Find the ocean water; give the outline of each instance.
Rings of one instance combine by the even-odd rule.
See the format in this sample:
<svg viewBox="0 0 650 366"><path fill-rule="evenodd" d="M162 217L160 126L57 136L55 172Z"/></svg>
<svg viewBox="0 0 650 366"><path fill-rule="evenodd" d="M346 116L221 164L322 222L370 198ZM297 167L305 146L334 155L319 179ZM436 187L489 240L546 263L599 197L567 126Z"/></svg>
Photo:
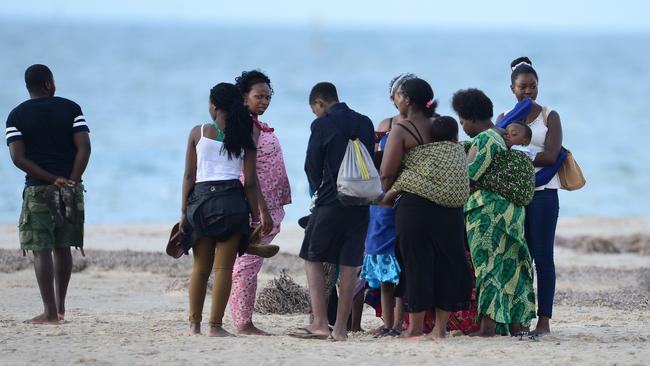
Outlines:
<svg viewBox="0 0 650 366"><path fill-rule="evenodd" d="M588 180L587 186L578 192L560 192L561 216L647 216L649 203L650 119L647 108L650 91L650 34L579 34L438 30L338 30L311 28L284 29L177 25L22 22L6 19L0 21L0 120L5 121L10 110L28 97L23 80L24 69L35 62L49 65L55 74L57 94L80 103L91 129L93 152L85 177L88 223L160 223L176 221L179 215L181 177L188 132L194 125L208 121L208 90L218 82L231 81L242 71L258 67L269 74L275 91L270 108L261 118L275 128L283 147L293 193L293 204L287 207L287 220L295 220L308 211L309 200L303 167L310 122L314 119L307 102L309 90L318 81L332 81L337 85L341 99L376 123L396 113L388 98L388 83L396 73L411 71L430 82L440 105L439 113L453 115L449 101L456 90L473 86L484 90L494 102L495 114L510 108L516 102L509 89L510 61L521 54L531 57L540 77L540 102L560 112L566 146L572 149ZM12 165L6 147L0 153L0 223L16 223L20 208L23 174Z"/></svg>

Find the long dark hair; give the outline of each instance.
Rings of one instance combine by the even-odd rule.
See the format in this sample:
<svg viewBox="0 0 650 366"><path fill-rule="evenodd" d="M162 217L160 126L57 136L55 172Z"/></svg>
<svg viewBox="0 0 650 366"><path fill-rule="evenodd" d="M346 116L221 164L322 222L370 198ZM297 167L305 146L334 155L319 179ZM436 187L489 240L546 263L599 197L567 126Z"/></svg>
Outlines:
<svg viewBox="0 0 650 366"><path fill-rule="evenodd" d="M228 154L229 159L235 156L237 158L242 157L242 150L255 150L256 148L252 138L252 128L253 122L251 117L243 102L243 98L239 90L235 85L228 83L219 83L210 90L210 101L216 108L227 112L227 116L225 121L224 138L224 147Z"/></svg>

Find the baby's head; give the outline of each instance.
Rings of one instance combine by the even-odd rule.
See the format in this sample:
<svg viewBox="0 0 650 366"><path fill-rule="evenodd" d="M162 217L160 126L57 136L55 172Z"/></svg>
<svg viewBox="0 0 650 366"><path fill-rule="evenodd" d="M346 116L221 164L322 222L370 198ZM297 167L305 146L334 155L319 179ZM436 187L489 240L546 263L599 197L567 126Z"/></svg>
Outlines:
<svg viewBox="0 0 650 366"><path fill-rule="evenodd" d="M505 136L504 134L504 139L508 148L514 145L529 145L532 137L532 131L528 125L521 123L512 123L507 126Z"/></svg>
<svg viewBox="0 0 650 366"><path fill-rule="evenodd" d="M449 141L458 142L458 124L454 118L449 116L441 116L436 118L435 118L431 125L431 129L430 131L433 142Z"/></svg>

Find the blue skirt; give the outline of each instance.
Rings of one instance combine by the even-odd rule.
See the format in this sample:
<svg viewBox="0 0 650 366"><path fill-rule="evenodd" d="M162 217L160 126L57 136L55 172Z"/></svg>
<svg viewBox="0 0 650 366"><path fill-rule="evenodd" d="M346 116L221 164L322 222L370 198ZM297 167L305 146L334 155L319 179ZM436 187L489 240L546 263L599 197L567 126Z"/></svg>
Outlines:
<svg viewBox="0 0 650 366"><path fill-rule="evenodd" d="M366 280L371 288L380 288L381 283L390 283L398 285L401 269L394 253L389 254L369 254L365 257L362 269L361 276L362 279Z"/></svg>

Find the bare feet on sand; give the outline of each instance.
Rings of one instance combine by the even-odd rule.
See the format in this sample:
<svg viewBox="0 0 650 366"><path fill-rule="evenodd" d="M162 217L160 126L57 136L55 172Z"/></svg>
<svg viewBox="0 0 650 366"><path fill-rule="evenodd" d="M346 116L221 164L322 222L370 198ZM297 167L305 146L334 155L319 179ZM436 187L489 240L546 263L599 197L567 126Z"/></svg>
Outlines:
<svg viewBox="0 0 650 366"><path fill-rule="evenodd" d="M434 328L431 332L427 337L429 339L434 341L439 340L446 339L447 335L446 329L438 329L434 327Z"/></svg>
<svg viewBox="0 0 650 366"><path fill-rule="evenodd" d="M421 338L424 334L422 331L415 332L415 331L406 329L408 330L403 331L399 338L405 340L417 340Z"/></svg>
<svg viewBox="0 0 650 366"><path fill-rule="evenodd" d="M232 337L235 335L233 335L227 331L221 326L217 325L210 325L209 332L208 330L207 336L210 337Z"/></svg>
<svg viewBox="0 0 650 366"><path fill-rule="evenodd" d="M194 335L200 335L201 333L200 327L200 323L191 323L190 326L189 334L187 334L191 336Z"/></svg>
<svg viewBox="0 0 650 366"><path fill-rule="evenodd" d="M61 320L59 319L58 314L55 318L48 316L45 313L28 320L26 320L22 323L36 325L57 325L61 324Z"/></svg>
<svg viewBox="0 0 650 366"><path fill-rule="evenodd" d="M469 334L470 337L493 337L497 334L496 333L487 331L479 330L479 331Z"/></svg>
<svg viewBox="0 0 650 366"><path fill-rule="evenodd" d="M272 335L258 328L252 323L248 323L240 327L237 328L237 334L240 335L256 335L267 336Z"/></svg>
<svg viewBox="0 0 650 366"><path fill-rule="evenodd" d="M333 331L332 332L330 335L330 340L334 341L339 342L347 341L348 338L346 333L338 334Z"/></svg>
<svg viewBox="0 0 650 366"><path fill-rule="evenodd" d="M542 327L538 326L531 332L530 333L531 335L540 336L547 335L551 333L550 328L548 327Z"/></svg>

